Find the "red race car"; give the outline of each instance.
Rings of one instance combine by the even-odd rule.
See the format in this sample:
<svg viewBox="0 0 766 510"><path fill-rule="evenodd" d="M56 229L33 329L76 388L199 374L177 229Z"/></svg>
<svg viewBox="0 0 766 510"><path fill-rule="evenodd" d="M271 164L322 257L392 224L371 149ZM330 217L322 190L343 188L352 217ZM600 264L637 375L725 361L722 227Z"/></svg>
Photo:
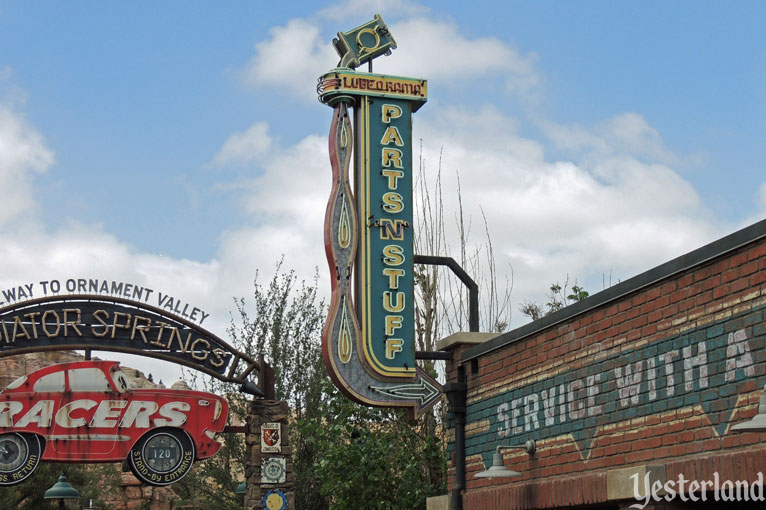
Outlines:
<svg viewBox="0 0 766 510"><path fill-rule="evenodd" d="M56 462L117 462L125 459L136 477L150 485L168 485L181 479L190 469L193 461L207 458L219 451L220 445L215 439L226 425L229 406L224 398L205 392L164 389L130 389L127 379L116 361L82 361L45 367L15 381L0 393L0 485L14 485L28 478L41 460Z"/></svg>

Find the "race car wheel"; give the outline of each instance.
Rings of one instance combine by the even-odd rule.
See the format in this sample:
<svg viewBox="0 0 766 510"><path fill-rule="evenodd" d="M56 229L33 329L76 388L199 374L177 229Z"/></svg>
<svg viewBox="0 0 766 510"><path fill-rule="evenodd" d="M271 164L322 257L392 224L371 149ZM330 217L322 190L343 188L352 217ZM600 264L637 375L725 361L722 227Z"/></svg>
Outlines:
<svg viewBox="0 0 766 510"><path fill-rule="evenodd" d="M39 463L41 455L41 444L38 436L29 434L12 433L0 434L0 485L8 486L20 483L29 477L34 471Z"/></svg>
<svg viewBox="0 0 766 510"><path fill-rule="evenodd" d="M159 429L148 433L141 437L131 450L128 456L128 463L131 470L138 479L148 484L159 486L168 485L178 481L186 475L191 468L195 455L194 443L186 432L175 429Z"/></svg>

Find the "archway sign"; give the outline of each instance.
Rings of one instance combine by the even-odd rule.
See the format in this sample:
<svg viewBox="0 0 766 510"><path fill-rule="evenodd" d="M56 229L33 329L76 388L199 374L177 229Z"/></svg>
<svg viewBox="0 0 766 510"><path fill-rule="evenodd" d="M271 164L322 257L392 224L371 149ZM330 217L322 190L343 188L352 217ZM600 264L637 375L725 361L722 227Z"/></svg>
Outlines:
<svg viewBox="0 0 766 510"><path fill-rule="evenodd" d="M79 279L64 280L67 294L60 294L61 287L57 279L0 291L0 357L43 351L86 350L86 360L46 366L24 375L0 391L0 486L16 485L32 475L40 461L61 462L115 462L125 460L133 474L144 483L159 486L175 483L188 473L194 461L212 457L222 445L214 439L226 429L229 406L225 398L212 393L171 388L131 389L117 361L90 360L91 350L128 353L170 361L205 373L222 381L240 384L241 391L263 397L265 393L264 375L269 373L267 365L237 350L200 326L208 315L202 310L150 289L121 282ZM261 387L251 378L261 375ZM79 290L88 290L95 293L70 294ZM147 304L154 298L158 306Z"/></svg>
<svg viewBox="0 0 766 510"><path fill-rule="evenodd" d="M162 307L150 305L142 301L116 296L93 294L79 294L65 295L54 294L18 302L0 308L0 358L19 354L67 349L74 350L119 352L147 356L179 364L205 373L222 381L240 384L243 392L259 396L265 395L262 390L251 377L261 372L259 361L238 350L191 320L203 322L207 314L187 304L179 306L172 296L166 296Z"/></svg>
<svg viewBox="0 0 766 510"><path fill-rule="evenodd" d="M346 33L339 33L333 43L341 58L339 66L320 77L317 89L320 101L334 108L329 138L329 147L333 184L325 221L325 244L332 282L332 299L323 335L323 354L328 371L335 384L351 399L367 405L387 407L406 407L412 417L423 412L440 399L442 387L415 363L415 321L414 308L412 164L412 116L427 100L426 80L357 72L355 68L396 48L396 44L382 18L377 14L373 20ZM348 175L353 152L354 159L354 191ZM354 125L352 129L349 107L354 109Z"/></svg>

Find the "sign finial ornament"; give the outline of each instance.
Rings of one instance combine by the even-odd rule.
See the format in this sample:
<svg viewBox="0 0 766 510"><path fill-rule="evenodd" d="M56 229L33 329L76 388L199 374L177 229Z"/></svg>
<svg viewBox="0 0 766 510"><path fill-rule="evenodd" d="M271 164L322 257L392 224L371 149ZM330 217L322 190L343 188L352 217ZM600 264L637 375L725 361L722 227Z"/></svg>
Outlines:
<svg viewBox="0 0 766 510"><path fill-rule="evenodd" d="M337 38L333 39L333 45L341 59L337 67L354 69L380 55L390 55L392 50L396 48L396 43L380 15L376 14L374 19L348 32L338 32Z"/></svg>

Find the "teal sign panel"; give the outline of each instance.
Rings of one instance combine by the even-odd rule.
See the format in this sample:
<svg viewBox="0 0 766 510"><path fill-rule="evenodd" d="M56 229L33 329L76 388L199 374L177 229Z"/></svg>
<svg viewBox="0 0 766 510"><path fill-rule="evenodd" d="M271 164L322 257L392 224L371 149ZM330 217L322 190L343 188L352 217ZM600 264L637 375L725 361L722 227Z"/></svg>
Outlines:
<svg viewBox="0 0 766 510"><path fill-rule="evenodd" d="M357 157L357 193L358 215L362 224L357 262L357 296L362 338L363 359L372 375L383 378L412 378L415 374L415 336L414 313L412 163L411 138L411 101L402 99L362 97L357 122L359 138Z"/></svg>

